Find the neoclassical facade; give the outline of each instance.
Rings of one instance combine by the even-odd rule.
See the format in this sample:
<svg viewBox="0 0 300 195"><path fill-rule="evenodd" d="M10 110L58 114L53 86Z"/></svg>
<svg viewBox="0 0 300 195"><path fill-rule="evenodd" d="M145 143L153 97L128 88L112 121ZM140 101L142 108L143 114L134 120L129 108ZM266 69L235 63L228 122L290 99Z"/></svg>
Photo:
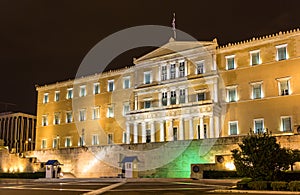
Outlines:
<svg viewBox="0 0 300 195"><path fill-rule="evenodd" d="M36 130L36 116L23 113L15 113L7 112L5 113L0 113L0 140L3 140L3 145L8 147L9 152L16 153L23 153L23 152L35 150Z"/></svg>
<svg viewBox="0 0 300 195"><path fill-rule="evenodd" d="M269 130L275 134L298 133L300 122L299 104L300 98L300 59L300 33L298 29L288 32L282 32L272 35L223 46L219 46L216 39L212 41L178 41L171 38L168 43L153 51L137 59L131 67L43 86L37 86L38 95L37 116L37 149L57 149L63 147L91 146L115 144L127 144L184 140L205 139L232 136L244 135L251 131L255 133Z"/></svg>

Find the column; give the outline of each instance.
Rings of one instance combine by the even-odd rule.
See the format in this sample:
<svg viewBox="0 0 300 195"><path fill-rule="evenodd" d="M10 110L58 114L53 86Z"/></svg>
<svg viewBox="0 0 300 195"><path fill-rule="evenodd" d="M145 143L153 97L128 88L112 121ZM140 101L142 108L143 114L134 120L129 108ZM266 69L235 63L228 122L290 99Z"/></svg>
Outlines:
<svg viewBox="0 0 300 195"><path fill-rule="evenodd" d="M168 64L166 65L167 71L167 80L171 79L170 78L170 64Z"/></svg>
<svg viewBox="0 0 300 195"><path fill-rule="evenodd" d="M177 61L175 64L175 78L178 78L179 76L179 64Z"/></svg>
<svg viewBox="0 0 300 195"><path fill-rule="evenodd" d="M193 122L193 118L190 118L189 121L189 139L194 139L194 133Z"/></svg>
<svg viewBox="0 0 300 195"><path fill-rule="evenodd" d="M134 143L138 143L138 124L136 123L134 123L133 136L134 134Z"/></svg>
<svg viewBox="0 0 300 195"><path fill-rule="evenodd" d="M159 124L160 122L160 142L164 142L165 140L164 127L164 121L160 121Z"/></svg>
<svg viewBox="0 0 300 195"><path fill-rule="evenodd" d="M142 143L146 143L146 123L144 122L141 123L142 127Z"/></svg>
<svg viewBox="0 0 300 195"><path fill-rule="evenodd" d="M219 116L215 116L214 118L215 124L215 137L218 138L219 138L220 134L220 117Z"/></svg>
<svg viewBox="0 0 300 195"><path fill-rule="evenodd" d="M184 140L184 121L182 117L181 119L178 120L180 120L179 123L179 140Z"/></svg>
<svg viewBox="0 0 300 195"><path fill-rule="evenodd" d="M126 123L126 140L124 140L126 144L130 144L130 124L128 123Z"/></svg>
<svg viewBox="0 0 300 195"><path fill-rule="evenodd" d="M215 103L218 102L218 85L219 84L215 83L213 85L213 95L214 95L213 99Z"/></svg>
<svg viewBox="0 0 300 195"><path fill-rule="evenodd" d="M135 94L134 99L135 103L134 104L134 110L138 110L138 98L137 94Z"/></svg>
<svg viewBox="0 0 300 195"><path fill-rule="evenodd" d="M159 107L162 107L162 92L159 92L158 97L159 95Z"/></svg>
<svg viewBox="0 0 300 195"><path fill-rule="evenodd" d="M185 103L188 103L189 102L188 97L188 88L186 88L185 91Z"/></svg>
<svg viewBox="0 0 300 195"><path fill-rule="evenodd" d="M215 137L214 134L214 117L212 116L210 116L210 122L209 126L210 130L209 138L214 138Z"/></svg>
<svg viewBox="0 0 300 195"><path fill-rule="evenodd" d="M204 123L203 116L200 116L200 122L199 120L200 130L200 139L204 139Z"/></svg>
<svg viewBox="0 0 300 195"><path fill-rule="evenodd" d="M154 121L153 121L151 122L150 123L151 137L151 142L155 142L156 141L155 138L155 130Z"/></svg>
<svg viewBox="0 0 300 195"><path fill-rule="evenodd" d="M167 105L170 105L170 93L172 92L168 91L167 92Z"/></svg>
<svg viewBox="0 0 300 195"><path fill-rule="evenodd" d="M168 136L167 142L168 141L173 141L173 121L171 118L169 121Z"/></svg>

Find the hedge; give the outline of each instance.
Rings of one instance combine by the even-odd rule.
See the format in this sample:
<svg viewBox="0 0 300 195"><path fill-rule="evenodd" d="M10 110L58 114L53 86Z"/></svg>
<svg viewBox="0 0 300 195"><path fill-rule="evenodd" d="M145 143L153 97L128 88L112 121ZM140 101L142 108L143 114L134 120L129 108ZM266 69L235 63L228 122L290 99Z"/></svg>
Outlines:
<svg viewBox="0 0 300 195"><path fill-rule="evenodd" d="M237 172L235 171L221 171L205 170L207 171L203 171L203 178L206 179L218 179L235 178L240 178L237 174Z"/></svg>
<svg viewBox="0 0 300 195"><path fill-rule="evenodd" d="M290 191L300 191L300 181L292 181L288 183L288 187Z"/></svg>
<svg viewBox="0 0 300 195"><path fill-rule="evenodd" d="M32 173L0 173L0 178L18 178L22 179L20 178L27 179L32 179L45 178L45 172L36 172Z"/></svg>
<svg viewBox="0 0 300 195"><path fill-rule="evenodd" d="M278 181L276 182L272 182L271 185L272 189L276 191L282 191L287 190L288 182L282 181Z"/></svg>
<svg viewBox="0 0 300 195"><path fill-rule="evenodd" d="M266 190L270 189L270 182L266 181L252 181L248 183L248 187L253 190Z"/></svg>

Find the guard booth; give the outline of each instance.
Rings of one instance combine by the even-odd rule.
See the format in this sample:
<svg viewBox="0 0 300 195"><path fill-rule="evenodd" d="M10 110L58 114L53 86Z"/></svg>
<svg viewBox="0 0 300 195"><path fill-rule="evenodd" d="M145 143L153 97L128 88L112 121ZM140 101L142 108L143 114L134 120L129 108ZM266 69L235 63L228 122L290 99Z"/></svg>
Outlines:
<svg viewBox="0 0 300 195"><path fill-rule="evenodd" d="M125 178L138 178L138 163L140 162L137 157L138 156L127 156L126 158L125 156L121 162L122 166L122 173L126 174L125 175Z"/></svg>
<svg viewBox="0 0 300 195"><path fill-rule="evenodd" d="M61 168L62 164L57 160L48 160L45 165L46 167L46 178L59 178L59 177L61 173Z"/></svg>

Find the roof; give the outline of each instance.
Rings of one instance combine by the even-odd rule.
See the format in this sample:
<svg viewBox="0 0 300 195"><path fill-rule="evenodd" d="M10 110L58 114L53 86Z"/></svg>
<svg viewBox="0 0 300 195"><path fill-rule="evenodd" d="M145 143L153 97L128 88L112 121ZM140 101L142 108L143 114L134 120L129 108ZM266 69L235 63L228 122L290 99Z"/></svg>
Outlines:
<svg viewBox="0 0 300 195"><path fill-rule="evenodd" d="M132 162L135 160L139 162L138 158L136 157L138 156L126 156L128 157L124 157L122 161L121 162L121 163Z"/></svg>
<svg viewBox="0 0 300 195"><path fill-rule="evenodd" d="M136 64L146 60L171 54L178 53L189 50L199 48L204 48L208 46L214 45L217 46L217 41L216 39L212 41L175 41L174 39L170 39L170 41L164 45L145 55L139 58L134 60L135 65Z"/></svg>
<svg viewBox="0 0 300 195"><path fill-rule="evenodd" d="M63 165L61 164L60 164L58 160L48 160L45 165L55 165L53 166L59 165Z"/></svg>

